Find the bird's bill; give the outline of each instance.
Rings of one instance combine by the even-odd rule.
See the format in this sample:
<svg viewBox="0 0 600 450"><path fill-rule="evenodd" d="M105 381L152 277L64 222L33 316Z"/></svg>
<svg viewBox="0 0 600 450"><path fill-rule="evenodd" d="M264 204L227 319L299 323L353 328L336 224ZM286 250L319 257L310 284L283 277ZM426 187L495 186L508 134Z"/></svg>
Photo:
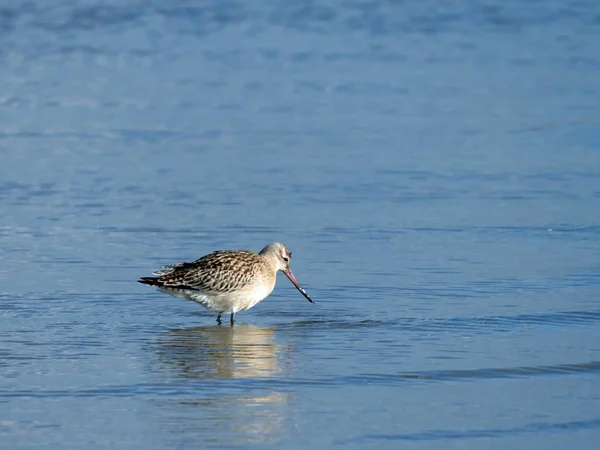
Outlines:
<svg viewBox="0 0 600 450"><path fill-rule="evenodd" d="M291 271L291 270L287 269L289 270L283 271L283 272L299 291L309 302L314 303L307 293L300 285Z"/></svg>

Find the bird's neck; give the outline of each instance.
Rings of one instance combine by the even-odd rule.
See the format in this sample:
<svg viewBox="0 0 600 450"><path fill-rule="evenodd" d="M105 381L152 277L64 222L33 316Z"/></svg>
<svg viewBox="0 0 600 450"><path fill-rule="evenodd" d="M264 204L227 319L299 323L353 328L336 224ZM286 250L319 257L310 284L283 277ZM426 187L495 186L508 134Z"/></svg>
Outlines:
<svg viewBox="0 0 600 450"><path fill-rule="evenodd" d="M260 256L262 256L265 263L273 273L277 272L279 268L278 260L276 255L272 253L266 253L262 255Z"/></svg>

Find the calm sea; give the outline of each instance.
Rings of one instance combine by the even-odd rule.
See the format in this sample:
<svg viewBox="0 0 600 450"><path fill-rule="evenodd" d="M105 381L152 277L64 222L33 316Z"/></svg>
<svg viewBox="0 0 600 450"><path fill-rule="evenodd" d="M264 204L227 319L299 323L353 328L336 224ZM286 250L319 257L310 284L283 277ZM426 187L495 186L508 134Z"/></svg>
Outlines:
<svg viewBox="0 0 600 450"><path fill-rule="evenodd" d="M0 6L0 448L10 450L266 448L277 449L596 449L600 447L600 7L597 1L313 1L5 0ZM217 248L259 249L276 240L292 249L294 274L317 303L310 305L282 275L273 295L248 312L238 314L236 326L216 326L214 313L135 282L162 265L197 258Z"/></svg>

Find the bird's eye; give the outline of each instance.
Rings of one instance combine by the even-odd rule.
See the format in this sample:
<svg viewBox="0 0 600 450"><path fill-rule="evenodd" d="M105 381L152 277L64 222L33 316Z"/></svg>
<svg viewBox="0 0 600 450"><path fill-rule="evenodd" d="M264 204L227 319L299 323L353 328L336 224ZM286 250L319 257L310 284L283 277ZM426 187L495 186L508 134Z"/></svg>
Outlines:
<svg viewBox="0 0 600 450"><path fill-rule="evenodd" d="M283 260L286 262L289 262L289 258L287 256L283 256Z"/></svg>

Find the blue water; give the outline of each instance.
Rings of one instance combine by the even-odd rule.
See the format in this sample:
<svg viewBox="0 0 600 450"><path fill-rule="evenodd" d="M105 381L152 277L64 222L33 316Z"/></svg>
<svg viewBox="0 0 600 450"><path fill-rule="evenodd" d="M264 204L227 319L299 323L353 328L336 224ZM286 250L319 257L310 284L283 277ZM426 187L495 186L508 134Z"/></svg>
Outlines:
<svg viewBox="0 0 600 450"><path fill-rule="evenodd" d="M600 444L600 62L598 50L600 7L596 1L489 2L227 1L11 1L0 5L0 443L2 449L274 448L415 449L596 449ZM238 317L235 327L216 327L215 316L194 303L166 296L134 281L165 264L194 259L218 248L258 249L272 241L283 241L293 252L292 270L316 303L311 306L282 275L271 297Z"/></svg>

